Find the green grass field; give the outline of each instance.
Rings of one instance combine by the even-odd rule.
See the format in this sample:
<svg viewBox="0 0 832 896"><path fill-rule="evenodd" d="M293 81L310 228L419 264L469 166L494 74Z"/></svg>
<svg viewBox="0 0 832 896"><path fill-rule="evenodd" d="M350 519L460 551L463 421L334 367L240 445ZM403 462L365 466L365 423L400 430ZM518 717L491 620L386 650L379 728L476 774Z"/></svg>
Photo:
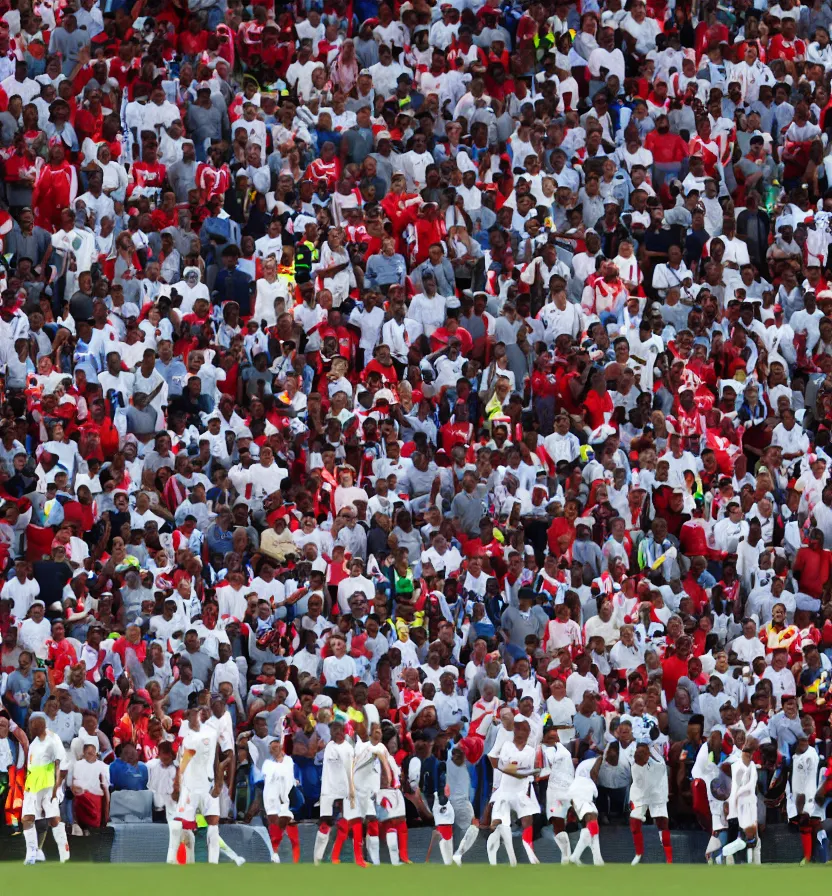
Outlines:
<svg viewBox="0 0 832 896"><path fill-rule="evenodd" d="M772 865L724 867L643 865L635 869L619 864L601 868L552 865L509 867L472 864L460 868L428 865L384 866L359 869L353 866L270 865L252 864L239 868L223 864L214 868L203 864L186 867L170 867L163 865L92 864L52 862L31 867L7 863L0 865L1 893L16 896L30 892L33 886L42 892L60 892L62 896L89 896L91 883L97 893L125 896L146 896L150 893L170 892L172 881L198 888L207 887L206 894L217 891L213 888L239 887L238 892L250 893L252 887L293 886L306 889L311 885L339 896L366 895L368 884L399 896L442 892L438 889L452 887L454 895L511 892L513 887L567 885L584 896L614 892L617 896L640 896L654 888L661 888L662 896L685 896L710 886L742 887L758 896L783 892L787 887L823 887L829 880L829 870L819 866Z"/></svg>

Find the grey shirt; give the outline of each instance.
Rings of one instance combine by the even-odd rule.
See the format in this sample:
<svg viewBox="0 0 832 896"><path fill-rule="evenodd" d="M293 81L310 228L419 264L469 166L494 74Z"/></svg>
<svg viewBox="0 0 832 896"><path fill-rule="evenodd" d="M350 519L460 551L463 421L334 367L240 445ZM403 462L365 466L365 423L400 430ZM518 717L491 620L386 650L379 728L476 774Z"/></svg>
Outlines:
<svg viewBox="0 0 832 896"><path fill-rule="evenodd" d="M206 140L218 140L222 139L224 127L228 130L228 121L227 110L224 115L214 104L207 108L192 103L188 108L186 115L186 126L197 147L204 145Z"/></svg>
<svg viewBox="0 0 832 896"><path fill-rule="evenodd" d="M205 688L203 681L194 678L190 684L186 685L180 680L175 683L171 688L168 695L169 699L167 709L169 713L186 710L188 706L188 698L190 694L199 692Z"/></svg>
<svg viewBox="0 0 832 896"><path fill-rule="evenodd" d="M157 431L156 425L158 414L157 410L150 406L140 409L131 405L126 409L127 427L127 432L142 437L147 436Z"/></svg>
<svg viewBox="0 0 832 896"><path fill-rule="evenodd" d="M346 145L347 160L352 163L360 164L374 149L374 136L372 128L362 128L356 125L342 134L342 147Z"/></svg>
<svg viewBox="0 0 832 896"><path fill-rule="evenodd" d="M213 670L213 660L206 654L199 650L193 653L183 649L181 656L187 657L191 663L195 679L208 682L211 678L211 674Z"/></svg>
<svg viewBox="0 0 832 896"><path fill-rule="evenodd" d="M71 33L67 32L63 27L57 27L51 36L49 46L49 55L55 55L60 53L62 58L62 74L67 78L78 63L78 55L81 48L90 44L91 40L87 30L77 29Z"/></svg>
<svg viewBox="0 0 832 896"><path fill-rule="evenodd" d="M486 513L483 504L486 493L486 487L479 483L471 494L461 490L454 498L451 505L453 516L459 518L461 527L468 536L475 537L479 535L479 527L480 521Z"/></svg>
<svg viewBox="0 0 832 896"><path fill-rule="evenodd" d="M525 648L525 638L531 634L541 638L549 620L542 608L534 605L527 614L523 614L518 607L508 607L501 616L501 627L506 633L508 637L508 643L515 647Z"/></svg>
<svg viewBox="0 0 832 896"><path fill-rule="evenodd" d="M412 564L420 557L423 549L423 544L421 536L418 530L411 528L410 532L406 532L397 525L390 533L396 536L399 548L407 548L410 561Z"/></svg>
<svg viewBox="0 0 832 896"><path fill-rule="evenodd" d="M197 161L187 162L183 159L176 162L168 168L167 174L169 182L174 191L177 203L183 203L188 201L188 191L195 188L195 177L197 166Z"/></svg>

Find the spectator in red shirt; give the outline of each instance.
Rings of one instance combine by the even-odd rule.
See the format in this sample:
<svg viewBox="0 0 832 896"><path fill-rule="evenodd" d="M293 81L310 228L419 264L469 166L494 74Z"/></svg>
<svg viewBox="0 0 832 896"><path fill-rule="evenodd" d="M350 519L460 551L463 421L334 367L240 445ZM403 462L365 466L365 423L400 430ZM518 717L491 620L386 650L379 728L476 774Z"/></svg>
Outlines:
<svg viewBox="0 0 832 896"><path fill-rule="evenodd" d="M658 191L665 181L678 177L681 171L681 165L688 155L688 146L679 134L671 134L668 116L661 113L656 119L656 127L646 135L643 146L653 154L653 188Z"/></svg>
<svg viewBox="0 0 832 896"><path fill-rule="evenodd" d="M832 570L832 552L824 548L824 535L820 529L815 528L810 531L807 545L798 549L793 568L793 575L799 582L801 591L815 598L820 599L825 585L829 581Z"/></svg>

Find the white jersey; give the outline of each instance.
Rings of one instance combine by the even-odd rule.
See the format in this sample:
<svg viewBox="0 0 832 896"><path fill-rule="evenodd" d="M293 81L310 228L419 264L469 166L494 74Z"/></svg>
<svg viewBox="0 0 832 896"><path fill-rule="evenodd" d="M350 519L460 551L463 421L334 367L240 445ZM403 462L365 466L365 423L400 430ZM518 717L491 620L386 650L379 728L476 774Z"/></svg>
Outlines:
<svg viewBox="0 0 832 896"><path fill-rule="evenodd" d="M235 749L235 742L234 737L233 724L230 713L224 712L222 716L218 718L212 714L210 718L202 724L202 728L210 728L216 732L219 748L222 753Z"/></svg>
<svg viewBox="0 0 832 896"><path fill-rule="evenodd" d="M491 759L499 759L500 753L504 744L513 742L513 731L507 729L501 724L497 730L493 745L486 755ZM499 786L503 776L497 767L493 772L492 789L495 792Z"/></svg>
<svg viewBox="0 0 832 896"><path fill-rule="evenodd" d="M354 751L351 744L346 740L340 744L330 741L324 750L321 792L336 798L346 799L349 795L351 773L354 757Z"/></svg>
<svg viewBox="0 0 832 896"><path fill-rule="evenodd" d="M519 774L529 773L535 769L535 749L528 744L519 750L512 741L504 744L501 749L498 760L498 768L502 771L511 766L517 766L512 770ZM499 797L508 798L527 795L534 779L530 776L521 778L517 778L502 773L499 786L495 794L495 802Z"/></svg>
<svg viewBox="0 0 832 896"><path fill-rule="evenodd" d="M597 760L590 758L582 761L575 770L575 776L568 790L568 797L576 804L589 803L594 801L598 794L597 788L595 783L591 777L591 772Z"/></svg>
<svg viewBox="0 0 832 896"><path fill-rule="evenodd" d="M182 776L182 785L190 794L205 794L211 791L214 785L214 772L218 735L215 729L203 724L197 732L186 725L186 733L182 740L181 748L183 755L187 751L192 751L194 755L190 759Z"/></svg>
<svg viewBox="0 0 832 896"><path fill-rule="evenodd" d="M262 768L264 784L264 802L288 803L290 793L295 783L295 769L293 759L285 754L280 762L270 758L264 761Z"/></svg>
<svg viewBox="0 0 832 896"><path fill-rule="evenodd" d="M743 819L743 814L751 814L752 809L756 818L756 811L757 799L756 795L757 775L756 765L752 762L746 766L741 760L732 764L732 776L731 793L728 801L729 807L728 818L739 818L741 826L746 826Z"/></svg>
<svg viewBox="0 0 832 896"><path fill-rule="evenodd" d="M569 790L575 776L575 771L571 754L560 742L553 746L546 746L542 748L543 762L543 768L548 771L547 803L551 803L556 800L560 801L569 799Z"/></svg>
<svg viewBox="0 0 832 896"><path fill-rule="evenodd" d="M387 748L382 744L373 745L372 743L359 741L356 745L354 763L354 785L356 792L373 795L377 794L381 786L381 758L387 756Z"/></svg>
<svg viewBox="0 0 832 896"><path fill-rule="evenodd" d="M54 764L58 763L61 770L68 770L68 761L66 751L59 737L54 732L47 730L43 741L38 736L32 740L29 746L25 790L30 791L41 790L55 785Z"/></svg>
<svg viewBox="0 0 832 896"><path fill-rule="evenodd" d="M813 799L818 789L818 771L820 763L820 759L816 749L810 746L804 753L793 753L789 786L792 793L796 795L802 795L809 799Z"/></svg>
<svg viewBox="0 0 832 896"><path fill-rule="evenodd" d="M787 811L790 819L799 815L796 797L803 796L802 813L812 816L824 818L825 812L822 803L819 807L815 802L815 798L819 785L819 776L822 780L822 764L816 749L810 745L807 750L801 754L793 753L792 764L787 791Z"/></svg>
<svg viewBox="0 0 832 896"><path fill-rule="evenodd" d="M665 805L668 800L668 780L666 763L662 760L651 756L646 765L642 766L634 762L631 766L632 784L630 791L630 800L635 806L650 805Z"/></svg>

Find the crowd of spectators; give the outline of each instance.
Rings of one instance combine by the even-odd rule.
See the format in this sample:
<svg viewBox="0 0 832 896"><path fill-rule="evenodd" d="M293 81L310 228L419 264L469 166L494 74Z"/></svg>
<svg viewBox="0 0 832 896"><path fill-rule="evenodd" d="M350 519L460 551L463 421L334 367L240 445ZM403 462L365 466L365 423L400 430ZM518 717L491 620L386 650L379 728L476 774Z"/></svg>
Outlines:
<svg viewBox="0 0 832 896"><path fill-rule="evenodd" d="M317 817L323 755L334 720L365 741L374 721L401 768L410 821L429 820L409 756L445 758L463 742L478 812L490 796L493 745L518 712L530 722L533 745L553 726L577 762L602 755L598 784L601 824L625 816L634 743L649 729L668 762L672 825L709 825L694 785L697 752L717 732L729 754L753 736L763 816L785 821L788 773L800 735L832 761L828 694L832 651L832 314L831 7L828 0L714 2L518 0L298 0L294 3L181 0L3 0L0 10L0 561L0 787L9 826L17 825L29 713L42 711L93 792L150 790L162 820L188 701L231 716L237 752L226 776L222 817L248 821L260 813L258 772L278 737L296 765L295 817ZM69 771L63 813L84 794Z"/></svg>

